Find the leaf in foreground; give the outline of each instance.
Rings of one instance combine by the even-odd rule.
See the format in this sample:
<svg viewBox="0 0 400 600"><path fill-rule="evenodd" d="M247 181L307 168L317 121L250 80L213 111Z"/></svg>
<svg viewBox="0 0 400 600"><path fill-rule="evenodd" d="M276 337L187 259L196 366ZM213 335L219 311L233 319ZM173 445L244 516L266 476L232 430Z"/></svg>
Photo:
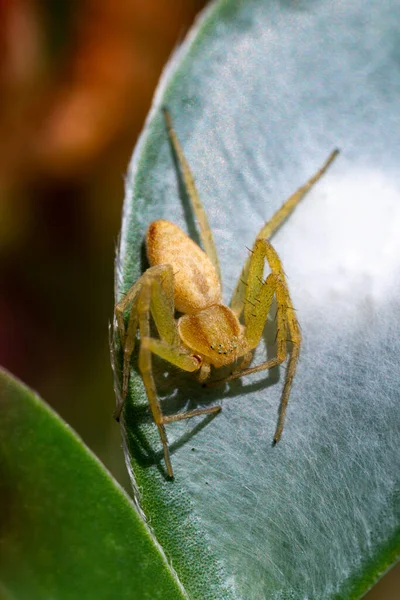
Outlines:
<svg viewBox="0 0 400 600"><path fill-rule="evenodd" d="M145 525L123 491L65 423L54 414L34 393L4 371L0 372L0 595L18 600L71 599L167 599L179 600L186 597Z"/></svg>

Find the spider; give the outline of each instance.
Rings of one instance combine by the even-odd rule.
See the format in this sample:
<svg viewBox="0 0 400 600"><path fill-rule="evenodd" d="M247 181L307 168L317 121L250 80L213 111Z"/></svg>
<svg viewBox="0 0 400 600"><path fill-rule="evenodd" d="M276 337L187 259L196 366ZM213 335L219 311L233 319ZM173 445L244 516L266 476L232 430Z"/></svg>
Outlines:
<svg viewBox="0 0 400 600"><path fill-rule="evenodd" d="M268 240L293 210L306 193L325 172L338 153L335 149L316 174L294 193L261 229L241 273L229 307L223 304L221 292L221 277L217 253L205 211L198 195L190 169L175 131L168 110L163 108L166 127L199 228L204 251L176 225L166 220L156 220L149 225L146 237L147 254L150 266L114 308L123 352L122 395L114 417L118 420L127 395L131 360L138 329L140 335L139 368L144 384L153 418L161 439L168 476L174 478L165 426L166 424L200 415L220 412L221 406L201 408L167 416L162 411L153 376L151 355L154 354L185 371L196 372L199 382L205 382L210 374L211 366L218 368L235 364L231 375L210 384L222 383L279 365L286 360L288 337L291 346L273 444L278 443L282 433L287 405L300 351L301 333L279 256ZM274 296L276 300L277 346L276 357L250 368L252 353L259 343ZM154 321L159 337L150 337L150 316ZM265 262L269 265L270 274L263 280ZM125 314L129 309L129 318L125 327ZM175 312L182 313L176 319Z"/></svg>

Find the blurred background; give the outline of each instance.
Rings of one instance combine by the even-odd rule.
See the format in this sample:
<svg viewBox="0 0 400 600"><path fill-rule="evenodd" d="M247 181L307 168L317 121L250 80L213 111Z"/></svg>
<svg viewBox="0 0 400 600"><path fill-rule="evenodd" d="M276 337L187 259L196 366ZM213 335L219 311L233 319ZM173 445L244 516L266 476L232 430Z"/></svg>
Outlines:
<svg viewBox="0 0 400 600"><path fill-rule="evenodd" d="M169 56L206 2L202 0L128 0L124 2L109 0L1 0L0 5L0 287L0 363L38 392L80 435L130 494L130 486L124 465L119 429L112 417L114 398L108 343L108 323L113 313L113 265L124 191L124 176L134 145L142 127L160 74ZM384 579L368 596L368 600L399 598L400 569Z"/></svg>
<svg viewBox="0 0 400 600"><path fill-rule="evenodd" d="M108 324L113 312L113 265L124 193L124 176L134 145L142 127L163 66L205 2L201 0L130 0L122 3L109 0L1 0L0 5L0 264L1 271L0 314L1 323L0 363L38 392L79 434L127 489L129 485L122 456L119 428L113 419L114 397L108 345Z"/></svg>

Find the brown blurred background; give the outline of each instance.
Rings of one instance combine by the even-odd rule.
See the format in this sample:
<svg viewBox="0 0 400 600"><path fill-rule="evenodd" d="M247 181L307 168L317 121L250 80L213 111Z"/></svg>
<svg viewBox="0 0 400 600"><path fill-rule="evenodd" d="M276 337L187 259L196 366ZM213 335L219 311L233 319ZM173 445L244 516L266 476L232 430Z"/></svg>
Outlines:
<svg viewBox="0 0 400 600"><path fill-rule="evenodd" d="M119 429L112 417L114 398L108 346L108 325L113 309L113 264L123 197L123 179L135 142L143 124L161 71L175 45L181 39L206 0L128 0L124 2L109 0L0 0L0 260L1 280L0 303L0 363L33 388L76 430L129 492L129 484L122 457ZM395 588L399 575L391 574L368 596L369 600L400 598Z"/></svg>
<svg viewBox="0 0 400 600"><path fill-rule="evenodd" d="M119 429L111 417L114 406L114 398L108 348L108 323L113 313L113 264L124 192L123 179L135 142L144 122L160 73L170 54L204 4L204 0L131 0L124 2L109 0L74 0L67 2L52 0L0 0L0 264L2 279L0 298L0 363L36 390L69 422L121 482L129 487L122 458Z"/></svg>

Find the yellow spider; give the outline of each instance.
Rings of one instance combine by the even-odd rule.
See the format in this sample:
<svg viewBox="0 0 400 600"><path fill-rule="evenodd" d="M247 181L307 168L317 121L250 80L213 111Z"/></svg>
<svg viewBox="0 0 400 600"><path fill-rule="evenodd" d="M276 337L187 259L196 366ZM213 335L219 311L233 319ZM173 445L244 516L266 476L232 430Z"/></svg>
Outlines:
<svg viewBox="0 0 400 600"><path fill-rule="evenodd" d="M179 163L183 178L199 227L204 251L176 225L166 220L158 220L151 223L146 234L147 253L150 266L116 306L115 311L121 343L124 352L122 398L115 414L118 421L127 394L131 360L138 328L140 335L139 366L152 414L161 438L168 475L174 478L165 428L165 424L203 414L220 412L221 406L206 407L169 416L163 416L153 377L151 354L155 354L185 371L198 372L198 381L203 382L209 377L211 365L217 368L232 364L241 359L230 376L217 381L221 383L282 364L286 358L288 338L292 343L274 439L274 443L278 442L282 433L286 409L299 355L301 339L300 328L294 311L281 261L268 240L315 182L320 178L339 152L334 150L320 170L304 185L298 189L262 228L257 236L251 253L244 266L229 307L222 303L220 270L216 249L204 209L197 192L192 175L173 127L169 113L163 109L168 133ZM258 346L274 296L277 304L277 357L250 368L253 349ZM154 320L160 340L150 335L150 314ZM263 276L265 260L271 271L264 281ZM129 308L129 316L126 329L124 315ZM182 314L175 320L175 312Z"/></svg>

